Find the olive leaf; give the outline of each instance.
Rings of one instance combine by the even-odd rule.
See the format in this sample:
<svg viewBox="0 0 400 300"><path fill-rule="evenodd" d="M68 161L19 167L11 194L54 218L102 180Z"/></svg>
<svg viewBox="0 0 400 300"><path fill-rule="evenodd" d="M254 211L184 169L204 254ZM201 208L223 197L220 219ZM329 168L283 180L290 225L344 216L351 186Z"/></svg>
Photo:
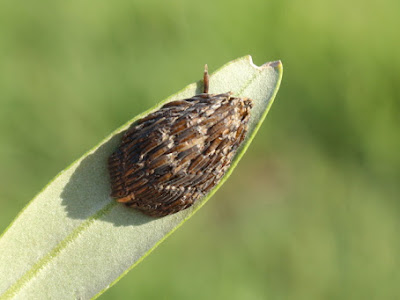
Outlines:
<svg viewBox="0 0 400 300"><path fill-rule="evenodd" d="M190 97L201 92L202 82L193 83L141 115L137 116L120 128L58 175L28 204L0 238L0 299L62 299L66 298L85 299L96 297L112 285L137 264L178 227L195 213L227 179L246 150L268 112L279 87L282 75L282 65L279 61L265 64L260 67L254 65L249 55L227 64L210 76L210 93L220 93L232 91L234 95L254 99L247 138L238 151L230 168L221 181L211 192L189 209L161 218L153 218L117 203L110 196L110 185L107 167L107 159L120 142L123 133L131 123L170 101Z"/></svg>

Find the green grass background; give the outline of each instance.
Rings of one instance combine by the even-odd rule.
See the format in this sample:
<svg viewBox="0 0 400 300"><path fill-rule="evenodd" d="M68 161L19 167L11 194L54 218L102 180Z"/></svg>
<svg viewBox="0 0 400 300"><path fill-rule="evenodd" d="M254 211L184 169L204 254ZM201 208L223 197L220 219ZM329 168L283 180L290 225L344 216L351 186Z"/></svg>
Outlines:
<svg viewBox="0 0 400 300"><path fill-rule="evenodd" d="M240 56L251 54L256 64L281 58L284 65L284 75L280 91L267 119L246 155L230 179L204 208L115 286L103 295L105 299L400 299L400 261L400 196L400 40L398 36L400 2L395 0L365 1L274 0L134 1L123 0L105 1L80 0L62 1L15 1L6 0L0 3L0 232L4 229L36 193L59 172L121 124L186 85L201 78L204 63L208 63L211 71Z"/></svg>

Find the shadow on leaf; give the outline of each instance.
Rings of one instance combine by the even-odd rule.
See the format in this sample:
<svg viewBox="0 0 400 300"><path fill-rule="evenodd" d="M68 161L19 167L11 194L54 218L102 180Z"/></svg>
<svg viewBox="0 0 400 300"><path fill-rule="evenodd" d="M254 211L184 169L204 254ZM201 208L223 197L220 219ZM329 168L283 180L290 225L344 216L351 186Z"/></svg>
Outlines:
<svg viewBox="0 0 400 300"><path fill-rule="evenodd" d="M154 220L154 218L149 217L135 210L118 203L110 197L110 181L107 166L107 159L117 146L121 139L122 133L116 135L100 147L93 153L84 158L79 164L71 176L61 195L62 201L69 218L85 220L89 218L94 217L100 220L112 223L116 226L123 226L140 225Z"/></svg>

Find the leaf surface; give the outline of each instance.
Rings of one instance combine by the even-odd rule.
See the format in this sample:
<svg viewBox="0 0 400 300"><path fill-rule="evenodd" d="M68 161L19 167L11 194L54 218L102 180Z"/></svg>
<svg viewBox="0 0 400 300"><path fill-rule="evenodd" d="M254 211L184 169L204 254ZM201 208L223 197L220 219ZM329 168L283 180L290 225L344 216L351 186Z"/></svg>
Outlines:
<svg viewBox="0 0 400 300"><path fill-rule="evenodd" d="M0 238L0 299L89 299L97 296L108 288L138 263L170 234L197 211L227 179L246 150L266 115L278 90L282 75L282 66L279 61L265 64L260 67L253 65L250 55L228 63L210 76L210 93L221 93L231 91L237 96L251 98L254 105L249 123L249 130L245 141L238 151L230 168L221 181L214 189L191 208L163 218L152 218L118 203L109 197L110 185L107 167L107 159L119 144L122 134L133 122L170 101L187 98L201 92L202 81L191 84L144 113L135 117L120 128L58 175L28 204Z"/></svg>

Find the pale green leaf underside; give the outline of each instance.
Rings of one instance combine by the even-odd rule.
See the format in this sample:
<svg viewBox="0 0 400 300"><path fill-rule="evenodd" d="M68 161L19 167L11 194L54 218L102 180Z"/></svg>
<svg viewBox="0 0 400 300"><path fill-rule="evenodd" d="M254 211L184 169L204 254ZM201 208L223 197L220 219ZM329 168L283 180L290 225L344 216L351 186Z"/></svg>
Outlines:
<svg viewBox="0 0 400 300"><path fill-rule="evenodd" d="M258 68L252 62L251 57L247 56L228 63L210 77L210 93L220 93L231 91L237 96L252 98L255 106L252 110L248 135L244 144L238 152L230 169L221 182L211 193L196 203L194 207L163 218L154 219L117 203L109 197L110 187L107 169L107 158L118 145L123 131L127 129L132 122L158 108L164 103L172 100L187 98L199 93L202 85L200 81L190 85L143 114L136 117L123 126L57 176L47 187L28 204L0 239L0 299L86 299L94 297L109 287L136 264L203 205L227 178L248 146L266 115L272 103L279 86L282 75L282 66L280 62L268 63Z"/></svg>

